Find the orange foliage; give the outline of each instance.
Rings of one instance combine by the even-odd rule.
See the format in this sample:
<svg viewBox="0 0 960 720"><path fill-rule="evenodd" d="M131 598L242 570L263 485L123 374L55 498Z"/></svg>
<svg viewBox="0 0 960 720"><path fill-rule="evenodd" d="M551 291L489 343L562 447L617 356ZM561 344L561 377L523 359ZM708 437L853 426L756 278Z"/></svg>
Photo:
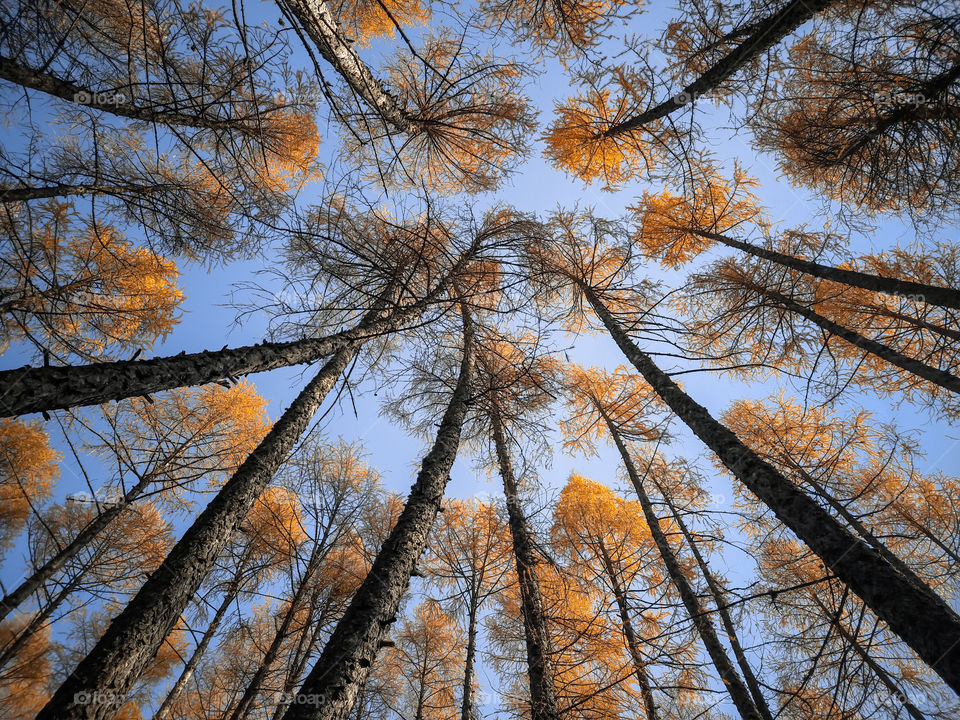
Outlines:
<svg viewBox="0 0 960 720"><path fill-rule="evenodd" d="M341 0L335 4L335 15L344 32L354 40L357 47L368 47L373 38L391 38L395 35L398 24L401 28L428 24L431 18L431 9L420 0Z"/></svg>
<svg viewBox="0 0 960 720"><path fill-rule="evenodd" d="M20 531L31 512L31 506L36 508L52 495L53 484L59 474L60 454L50 447L48 435L38 421L27 422L19 419L0 419L0 550L5 549Z"/></svg>
<svg viewBox="0 0 960 720"><path fill-rule="evenodd" d="M47 685L52 675L52 666L50 652L50 625L45 625L33 634L24 644L17 655L11 659L0 677L0 716L14 720L26 720L35 716L46 703L50 695ZM30 622L30 616L18 615L13 618L9 618L0 623L0 647L6 647L18 637Z"/></svg>

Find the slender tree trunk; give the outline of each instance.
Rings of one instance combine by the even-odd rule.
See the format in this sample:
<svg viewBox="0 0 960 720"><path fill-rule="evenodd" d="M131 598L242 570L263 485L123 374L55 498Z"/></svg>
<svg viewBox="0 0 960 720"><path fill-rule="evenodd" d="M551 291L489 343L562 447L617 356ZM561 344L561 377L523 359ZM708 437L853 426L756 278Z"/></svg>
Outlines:
<svg viewBox="0 0 960 720"><path fill-rule="evenodd" d="M382 317L368 315L354 327L325 337L274 343L264 341L257 345L148 359L98 363L78 366L25 368L0 372L0 417L104 403L180 387L192 386L298 364L314 362L356 342L397 330L419 317L445 290L451 278L466 262L475 250L474 245L455 265L443 280L420 300L391 310Z"/></svg>
<svg viewBox="0 0 960 720"><path fill-rule="evenodd" d="M293 692L305 668L306 662L313 651L320 637L319 628L323 626L330 605L327 602L321 612L320 617L314 625L305 627L301 635L300 642L294 663L288 669L282 691L284 699L277 705L272 716L272 720L280 720L289 704L286 700ZM311 607L315 607L318 596L316 591L311 601ZM362 702L363 688L361 690L358 702Z"/></svg>
<svg viewBox="0 0 960 720"><path fill-rule="evenodd" d="M668 506L679 529L692 553L713 597L716 609L742 675L749 689L755 705L765 720L773 720L773 716L761 689L757 678L745 654L727 604L724 590L713 575L693 536L689 531L680 513L674 505L668 493L660 486L661 493Z"/></svg>
<svg viewBox="0 0 960 720"><path fill-rule="evenodd" d="M687 580L678 559L661 527L649 497L643 485L642 479L618 430L610 420L605 418L608 429L616 445L630 480L637 494L653 540L658 549L668 574L682 601L724 686L743 720L764 720L751 695L735 668L720 640L705 609L701 605L696 593Z"/></svg>
<svg viewBox="0 0 960 720"><path fill-rule="evenodd" d="M242 121L182 113L170 109L143 107L127 101L126 94L130 91L124 87L98 92L76 84L48 72L23 65L12 59L0 55L0 78L27 88L39 91L63 100L93 107L110 114L145 122L212 130L238 131L248 135L258 135L261 129L256 125L247 125Z"/></svg>
<svg viewBox="0 0 960 720"><path fill-rule="evenodd" d="M389 124L401 132L412 133L417 129L417 124L397 98L390 94L360 58L338 24L333 13L324 0L277 0L281 7L286 10L309 37L324 58L333 66L354 92L366 102Z"/></svg>
<svg viewBox="0 0 960 720"><path fill-rule="evenodd" d="M119 502L103 511L91 522L65 547L60 550L0 601L0 621L28 598L93 540L120 514L142 494L153 478L147 475L128 491Z"/></svg>
<svg viewBox="0 0 960 720"><path fill-rule="evenodd" d="M8 186L0 189L0 202L22 202L40 199L94 195L122 195L135 194L140 195L160 192L175 186L171 184L150 184L125 183L121 184L67 184L38 187Z"/></svg>
<svg viewBox="0 0 960 720"><path fill-rule="evenodd" d="M504 427L499 412L494 405L489 417L500 472L503 482L520 592L522 616L525 633L532 720L558 720L560 716L555 689L555 670L552 659L553 647L546 621L544 601L541 592L536 570L537 558L533 545L532 537L522 510L517 484L507 446Z"/></svg>
<svg viewBox="0 0 960 720"><path fill-rule="evenodd" d="M477 627L477 616L479 601L477 597L476 588L471 593L468 614L467 643L460 720L475 720L474 694L473 689L476 649Z"/></svg>
<svg viewBox="0 0 960 720"><path fill-rule="evenodd" d="M613 125L602 134L606 137L611 137L637 129L666 116L708 92L712 91L743 67L775 45L814 15L833 4L835 0L792 0L789 4L764 19L750 24L757 29L742 40L739 45L718 61L678 94L638 115Z"/></svg>
<svg viewBox="0 0 960 720"><path fill-rule="evenodd" d="M861 350L874 355L907 372L953 392L960 393L960 378L954 375L907 356L884 344L871 339L830 320L808 307L781 293L757 286L752 289L786 309L807 319L826 332L837 336Z"/></svg>
<svg viewBox="0 0 960 720"><path fill-rule="evenodd" d="M28 624L12 642L0 652L0 668L4 667L11 659L15 657L26 644L45 624L50 617L76 588L82 576L78 576L65 585L58 594L48 602L33 616Z"/></svg>
<svg viewBox="0 0 960 720"><path fill-rule="evenodd" d="M830 266L807 260L742 241L722 234L690 228L690 232L695 235L713 240L755 256L818 278L893 296L913 296L925 303L949 308L960 309L960 289L932 285Z"/></svg>
<svg viewBox="0 0 960 720"><path fill-rule="evenodd" d="M277 630L265 655L256 671L248 683L242 696L230 716L230 720L241 720L247 716L254 699L259 692L263 682L279 654L282 645L290 632L290 628L303 599L312 582L315 575L320 566L321 555L319 543L314 547L303 576L294 594L291 599L280 626Z"/></svg>
<svg viewBox="0 0 960 720"><path fill-rule="evenodd" d="M878 663L842 623L842 619L836 616L833 620L833 625L841 637L856 653L877 677L892 696L903 700L904 708L913 720L927 720L925 715L908 699L908 695L900 689L896 682L890 675L885 668ZM815 594L811 593L810 597L828 618L832 615L823 603Z"/></svg>
<svg viewBox="0 0 960 720"><path fill-rule="evenodd" d="M219 606L199 642L190 657L185 664L178 678L153 716L153 720L166 720L174 704L182 695L228 611L230 606L239 594L240 583L235 579L226 592Z"/></svg>
<svg viewBox="0 0 960 720"><path fill-rule="evenodd" d="M354 344L338 351L306 386L265 437L184 534L161 565L114 620L96 645L61 686L37 716L38 720L107 720L118 712L125 696L159 649L237 527L295 445L324 399L356 354L358 346ZM93 704L81 704L83 698L95 698Z"/></svg>
<svg viewBox="0 0 960 720"><path fill-rule="evenodd" d="M708 411L693 400L632 341L591 287L582 285L586 298L620 349L661 398L747 488L774 512L776 516L816 553L838 578L844 582L952 688L960 694L960 617L934 592L901 573L871 547L851 534L812 499L750 449L731 431L712 417Z"/></svg>
<svg viewBox="0 0 960 720"><path fill-rule="evenodd" d="M366 681L386 630L395 619L402 597L408 586L417 561L425 548L429 532L439 512L449 473L458 452L461 429L470 401L476 353L472 321L464 307L463 353L457 384L439 426L433 447L425 457L415 483L397 522L375 559L374 563L298 693L299 702L292 703L284 716L285 720L343 720L350 712L361 688Z"/></svg>
<svg viewBox="0 0 960 720"><path fill-rule="evenodd" d="M640 639L633 626L626 592L622 586L612 561L601 539L600 550L605 572L610 583L621 620L624 636L634 667L644 704L646 713L645 720L658 720L658 715L644 659L640 649Z"/></svg>

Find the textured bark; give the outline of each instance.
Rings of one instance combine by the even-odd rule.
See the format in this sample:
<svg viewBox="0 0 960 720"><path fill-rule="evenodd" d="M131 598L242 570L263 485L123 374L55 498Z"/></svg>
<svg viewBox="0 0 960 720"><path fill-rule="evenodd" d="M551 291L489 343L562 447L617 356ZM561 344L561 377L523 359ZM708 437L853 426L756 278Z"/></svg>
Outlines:
<svg viewBox="0 0 960 720"><path fill-rule="evenodd" d="M634 343L591 288L582 286L587 299L622 352L669 407L718 457L728 469L788 527L902 639L955 691L960 693L960 618L936 593L901 573L870 546L850 533L812 499L750 449L731 431L712 417L708 411L691 398Z"/></svg>
<svg viewBox="0 0 960 720"><path fill-rule="evenodd" d="M468 612L467 644L460 716L461 720L475 720L474 695L474 690L473 686L475 666L477 630L478 599L475 592L471 594Z"/></svg>
<svg viewBox="0 0 960 720"><path fill-rule="evenodd" d="M700 550L695 539L689 531L680 513L673 504L668 494L661 487L661 492L679 529L692 553L712 595L721 624L727 637L741 673L749 689L755 705L765 720L773 720L773 716L754 672L739 641L739 637L728 607L724 590L714 576Z"/></svg>
<svg viewBox="0 0 960 720"><path fill-rule="evenodd" d="M926 716L908 699L908 695L902 691L887 671L869 653L862 645L857 638L852 635L842 623L841 619L837 617L832 624L844 641L850 646L877 677L892 696L904 699L903 707L913 720L926 720ZM820 599L816 595L811 593L810 597L827 617L831 616L830 612Z"/></svg>
<svg viewBox="0 0 960 720"><path fill-rule="evenodd" d="M634 668L646 712L645 720L658 720L658 714L644 660L640 648L640 640L632 622L628 600L612 561L601 539L600 547L604 570L610 583L621 620L622 630Z"/></svg>
<svg viewBox="0 0 960 720"><path fill-rule="evenodd" d="M243 375L315 361L355 342L396 330L420 316L446 286L444 281L421 300L391 311L383 317L367 317L353 328L324 337L255 345L148 359L110 362L73 366L28 367L0 372L0 417L104 403L180 387L194 386L228 378L236 379Z"/></svg>
<svg viewBox="0 0 960 720"><path fill-rule="evenodd" d="M100 93L56 76L51 73L23 65L9 58L0 56L0 78L27 88L39 91L66 101L95 107L103 112L139 121L212 130L238 130L250 134L258 133L259 129L256 124L245 127L241 121L189 114L170 109L160 109L140 106L133 103L118 101L125 89L121 88L114 91L105 91L111 94L109 102L92 103L81 98L94 98Z"/></svg>
<svg viewBox="0 0 960 720"><path fill-rule="evenodd" d="M650 499L643 485L642 479L618 430L608 418L607 426L620 454L629 478L638 496L644 516L668 574L679 595L724 686L743 720L764 720L751 695L726 652L706 611L701 605L696 593L687 580L678 559L661 527Z"/></svg>
<svg viewBox="0 0 960 720"><path fill-rule="evenodd" d="M259 445L222 488L176 544L159 568L155 571L112 623L93 649L80 663L37 716L37 720L109 719L117 714L126 695L160 647L242 520L297 442L326 396L356 354L357 346L352 345L338 351L305 387ZM89 698L95 700L87 705L81 701Z"/></svg>
<svg viewBox="0 0 960 720"><path fill-rule="evenodd" d="M199 642L182 669L180 674L154 715L152 720L164 720L168 717L173 705L182 695L228 611L230 606L236 598L239 592L239 583L236 579L228 589Z"/></svg>
<svg viewBox="0 0 960 720"><path fill-rule="evenodd" d="M121 513L138 497L142 494L151 481L150 477L140 481L127 492L120 501L103 511L78 534L74 539L38 568L16 588L5 596L0 603L0 621L26 600L78 553L92 541Z"/></svg>
<svg viewBox="0 0 960 720"><path fill-rule="evenodd" d="M363 62L349 40L345 37L330 8L323 0L278 0L279 4L293 16L302 30L308 35L323 57L333 66L354 92L366 102L388 123L401 132L410 133L417 129L416 123L397 98L391 95Z"/></svg>
<svg viewBox="0 0 960 720"><path fill-rule="evenodd" d="M552 660L553 646L546 623L545 608L536 571L537 558L533 546L532 537L522 510L517 484L507 446L503 424L495 405L490 413L491 428L500 472L503 482L520 592L522 616L525 634L532 720L558 720L560 716L555 689L555 671Z"/></svg>
<svg viewBox="0 0 960 720"><path fill-rule="evenodd" d="M783 294L756 286L756 291L780 306L809 320L823 330L840 338L866 352L872 354L905 371L953 392L960 393L960 378L952 374L905 355L887 345L873 340L828 319L810 308Z"/></svg>
<svg viewBox="0 0 960 720"><path fill-rule="evenodd" d="M740 44L676 95L636 116L615 124L603 133L606 138L629 132L668 115L706 93L715 89L740 69L775 45L818 12L833 4L837 0L793 0L780 10L761 20L751 23L756 30L742 40Z"/></svg>
<svg viewBox="0 0 960 720"><path fill-rule="evenodd" d="M37 187L8 186L0 189L0 202L20 202L41 199L93 195L127 195L131 194L142 195L160 192L175 186L168 184L150 184L126 183L122 184L67 184Z"/></svg>
<svg viewBox="0 0 960 720"><path fill-rule="evenodd" d="M457 384L439 426L434 444L425 458L400 517L378 554L373 565L298 692L298 702L292 704L284 716L285 720L342 720L348 716L369 674L381 640L396 616L402 597L408 586L417 561L425 548L429 532L440 510L444 491L459 447L461 430L470 399L475 362L474 330L468 314L464 310L464 333L463 352Z"/></svg>
<svg viewBox="0 0 960 720"><path fill-rule="evenodd" d="M727 246L815 277L893 296L915 296L923 302L949 308L960 309L960 289L931 285L923 283L876 275L868 273L825 265L751 244L719 233L690 229L693 234L719 242ZM947 329L936 328L941 332Z"/></svg>

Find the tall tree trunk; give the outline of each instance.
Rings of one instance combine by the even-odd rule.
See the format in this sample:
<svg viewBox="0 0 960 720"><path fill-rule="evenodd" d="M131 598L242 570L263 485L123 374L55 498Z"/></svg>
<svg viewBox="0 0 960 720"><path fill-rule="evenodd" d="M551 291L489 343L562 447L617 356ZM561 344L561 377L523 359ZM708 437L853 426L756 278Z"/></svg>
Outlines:
<svg viewBox="0 0 960 720"><path fill-rule="evenodd" d="M277 0L280 5L309 37L321 54L336 70L355 93L367 103L389 124L401 132L412 133L417 129L417 124L397 98L390 94L364 63L342 31L333 13L324 0Z"/></svg>
<svg viewBox="0 0 960 720"><path fill-rule="evenodd" d="M645 720L658 720L658 715L644 659L640 649L640 639L633 625L627 596L607 549L601 540L600 547L604 570L610 583L621 620L622 627L628 650L632 660L646 711Z"/></svg>
<svg viewBox="0 0 960 720"><path fill-rule="evenodd" d="M712 417L708 411L691 398L632 341L591 287L582 285L586 298L620 349L660 397L700 440L706 444L735 476L789 528L898 635L955 691L960 693L960 618L936 593L901 573L865 542L856 538L813 500L743 443L735 434Z"/></svg>
<svg viewBox="0 0 960 720"><path fill-rule="evenodd" d="M489 416L499 469L503 483L520 591L522 616L525 634L532 720L558 720L560 716L555 689L555 670L552 659L553 647L546 621L545 606L536 572L537 558L533 545L533 540L522 509L518 488L506 442L505 431L499 412L494 404Z"/></svg>
<svg viewBox="0 0 960 720"><path fill-rule="evenodd" d="M695 539L688 529L680 513L673 503L668 493L660 484L656 483L697 563L699 569L706 582L712 596L724 631L728 639L741 673L749 689L755 705L765 720L773 720L773 716L756 677L740 642L736 627L729 611L724 590L714 576L700 550Z"/></svg>
<svg viewBox="0 0 960 720"><path fill-rule="evenodd" d="M914 296L922 302L949 308L960 309L960 290L953 288L926 284L826 265L782 253L749 243L718 233L689 228L692 234L719 242L727 246L815 277L879 293L883 293L893 296Z"/></svg>
<svg viewBox="0 0 960 720"><path fill-rule="evenodd" d="M154 715L152 720L166 720L174 704L182 695L228 611L230 606L239 594L240 584L238 574L228 587L222 600L199 642L190 657L185 664L180 674Z"/></svg>
<svg viewBox="0 0 960 720"><path fill-rule="evenodd" d="M475 708L473 687L474 679L477 631L477 617L479 601L476 587L471 590L468 613L467 643L464 674L460 720L475 720Z"/></svg>
<svg viewBox="0 0 960 720"><path fill-rule="evenodd" d="M834 626L841 637L856 653L877 677L892 696L903 700L903 707L913 720L927 720L925 715L908 699L908 695L902 691L886 669L878 663L876 659L871 656L869 652L849 630L843 625L840 617L833 618L832 614L818 597L814 593L810 593L810 597L821 610L826 617L831 617Z"/></svg>
<svg viewBox="0 0 960 720"><path fill-rule="evenodd" d="M356 354L358 345L353 344L338 351L306 386L265 437L179 540L159 568L155 571L112 623L93 649L80 663L37 716L38 720L107 720L118 712L125 696L159 649L237 527L295 445L324 399ZM97 702L98 698L112 698L118 702ZM81 704L85 698L94 698L93 704Z"/></svg>
<svg viewBox="0 0 960 720"><path fill-rule="evenodd" d="M175 185L162 183L154 184L122 183L124 184L66 184L37 187L15 186L7 186L0 188L0 202L21 202L39 199L94 195L140 195L161 192Z"/></svg>
<svg viewBox="0 0 960 720"><path fill-rule="evenodd" d="M828 333L835 335L865 352L872 354L905 371L953 392L960 393L960 378L952 374L905 355L884 344L866 337L825 317L808 307L781 293L757 286L751 288L780 306L807 319Z"/></svg>
<svg viewBox="0 0 960 720"><path fill-rule="evenodd" d="M616 445L629 478L638 496L644 516L668 574L682 601L724 686L743 720L764 720L762 715L720 641L707 612L701 605L696 593L687 580L677 557L669 543L643 484L642 479L617 428L609 419L605 418L607 427Z"/></svg>
<svg viewBox="0 0 960 720"><path fill-rule="evenodd" d="M439 511L451 468L458 452L461 430L471 397L476 352L474 328L468 311L463 307L464 330L463 351L457 384L439 426L434 444L425 458L400 517L375 559L374 563L300 689L298 697L301 701L292 704L284 716L285 720L342 720L347 717L369 673L386 630L395 619L402 597L408 586L417 561L425 548L429 532Z"/></svg>
<svg viewBox="0 0 960 720"><path fill-rule="evenodd" d="M143 478L126 493L121 500L102 512L71 540L69 544L58 551L40 567L0 601L0 620L4 619L8 614L22 603L100 534L110 523L141 495L153 479L152 474Z"/></svg>
<svg viewBox="0 0 960 720"><path fill-rule="evenodd" d="M612 126L601 135L611 137L641 128L649 123L664 117L708 92L717 88L726 80L747 64L771 48L809 19L835 2L835 0L794 0L769 16L750 24L756 29L727 54L676 95L636 116L627 119Z"/></svg>
<svg viewBox="0 0 960 720"><path fill-rule="evenodd" d="M261 129L257 124L249 125L237 120L186 114L165 108L145 107L126 101L127 88L122 87L98 92L61 78L51 73L24 65L12 59L0 55L0 79L51 95L65 101L93 107L110 114L140 121L201 129L235 131L254 136L260 133ZM103 102L98 102L97 97L107 95Z"/></svg>
<svg viewBox="0 0 960 720"><path fill-rule="evenodd" d="M452 279L474 254L478 246L477 242L458 259L442 280L419 300L390 310L382 316L368 314L354 327L325 337L273 343L265 341L257 345L148 359L110 362L76 366L24 368L0 372L0 417L104 403L180 387L192 386L298 364L314 362L356 342L401 329L405 323L415 320L443 294Z"/></svg>

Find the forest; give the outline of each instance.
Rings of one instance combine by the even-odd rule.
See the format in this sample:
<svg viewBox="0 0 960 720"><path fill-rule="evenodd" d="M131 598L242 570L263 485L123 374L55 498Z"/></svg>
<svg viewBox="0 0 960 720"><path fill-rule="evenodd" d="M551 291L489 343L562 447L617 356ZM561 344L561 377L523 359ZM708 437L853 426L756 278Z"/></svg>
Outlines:
<svg viewBox="0 0 960 720"><path fill-rule="evenodd" d="M954 720L960 717L960 276L960 4L945 0L372 0L0 0L0 712L1 720Z"/></svg>

